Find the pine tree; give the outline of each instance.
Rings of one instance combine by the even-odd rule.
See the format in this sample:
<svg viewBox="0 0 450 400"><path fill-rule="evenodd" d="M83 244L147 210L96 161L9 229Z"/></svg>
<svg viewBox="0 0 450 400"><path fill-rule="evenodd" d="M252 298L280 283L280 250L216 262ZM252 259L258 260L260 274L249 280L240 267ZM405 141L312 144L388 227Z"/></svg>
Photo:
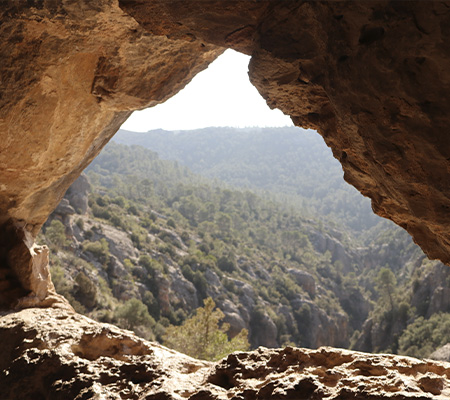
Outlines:
<svg viewBox="0 0 450 400"><path fill-rule="evenodd" d="M166 346L186 354L195 358L214 361L222 358L234 351L245 351L250 347L247 338L248 333L246 329L242 329L240 333L230 340L227 335L229 328L229 324L224 323L220 325L220 321L224 318L224 314L219 309L215 309L215 303L212 298L207 298L204 302L204 308L198 308L194 316L186 320L182 326L172 326L168 327L162 341Z"/></svg>

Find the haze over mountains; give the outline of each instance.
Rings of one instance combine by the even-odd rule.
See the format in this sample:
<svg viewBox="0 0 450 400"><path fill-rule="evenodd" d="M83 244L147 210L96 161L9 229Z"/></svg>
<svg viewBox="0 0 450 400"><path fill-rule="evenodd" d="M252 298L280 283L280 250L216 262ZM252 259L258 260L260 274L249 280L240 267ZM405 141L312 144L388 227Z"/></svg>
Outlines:
<svg viewBox="0 0 450 400"><path fill-rule="evenodd" d="M243 129L218 127L186 131L173 131L155 130L143 133L120 130L112 139L118 143L139 145L157 152L162 159L176 160L196 173L209 178L215 178L232 186L261 191L275 195L278 200L321 218L330 218L343 224L347 227L360 232L373 227L383 220L372 212L369 199L365 199L356 189L345 183L341 166L316 132L295 127L275 128L247 128Z"/></svg>

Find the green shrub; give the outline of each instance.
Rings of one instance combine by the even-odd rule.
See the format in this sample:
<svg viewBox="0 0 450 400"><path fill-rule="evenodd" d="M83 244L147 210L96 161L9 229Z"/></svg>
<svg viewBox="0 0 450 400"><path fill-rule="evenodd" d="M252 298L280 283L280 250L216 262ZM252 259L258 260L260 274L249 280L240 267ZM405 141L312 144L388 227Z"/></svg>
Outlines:
<svg viewBox="0 0 450 400"><path fill-rule="evenodd" d="M105 207L110 203L106 201L106 198L99 196L96 198L96 202L98 206L103 207Z"/></svg>
<svg viewBox="0 0 450 400"><path fill-rule="evenodd" d="M166 329L166 333L163 337L164 345L191 356L197 358L208 360L217 360L234 351L245 351L250 347L247 338L248 333L244 328L240 333L230 340L227 335L229 328L229 324L224 324L220 325L220 321L224 318L224 314L218 309L215 309L215 303L210 297L204 301L204 307L197 309L195 315L184 322L182 326L170 326Z"/></svg>
<svg viewBox="0 0 450 400"><path fill-rule="evenodd" d="M92 211L94 216L97 218L108 220L111 218L111 214L109 210L107 208L101 207L95 204L92 207Z"/></svg>
<svg viewBox="0 0 450 400"><path fill-rule="evenodd" d="M117 196L111 200L111 202L117 205L122 208L124 208L126 204L126 201L124 197L122 196Z"/></svg>
<svg viewBox="0 0 450 400"><path fill-rule="evenodd" d="M148 255L144 254L140 256L139 261L139 265L140 265L146 269L146 270L152 277L155 276L157 270L158 271L164 274L164 267L157 260L153 259Z"/></svg>
<svg viewBox="0 0 450 400"><path fill-rule="evenodd" d="M223 256L218 259L217 264L217 265L222 271L231 273L232 272L236 269L236 263L233 256Z"/></svg>
<svg viewBox="0 0 450 400"><path fill-rule="evenodd" d="M69 240L66 237L65 231L65 227L61 221L54 219L51 223L49 227L47 227L45 234L51 245L56 246L54 247L61 248L66 246L69 244Z"/></svg>
<svg viewBox="0 0 450 400"><path fill-rule="evenodd" d="M121 218L121 217L116 214L111 214L111 216L110 220L112 224L116 227L120 228L125 229L125 225Z"/></svg>
<svg viewBox="0 0 450 400"><path fill-rule="evenodd" d="M118 321L118 325L126 329L134 330L136 327L141 326L152 328L155 324L155 320L151 317L145 304L144 304L138 299L134 298L129 300L125 303L116 309L115 316Z"/></svg>
<svg viewBox="0 0 450 400"><path fill-rule="evenodd" d="M172 258L174 258L176 255L176 251L173 245L169 244L163 244L165 245L160 245L158 246L158 250L162 253L166 254Z"/></svg>
<svg viewBox="0 0 450 400"><path fill-rule="evenodd" d="M84 223L83 219L79 218L78 218L76 222L76 224L80 230L84 230Z"/></svg>
<svg viewBox="0 0 450 400"><path fill-rule="evenodd" d="M110 257L109 248L109 243L103 238L98 241L93 242L85 241L82 246L84 251L91 253L94 257L98 259L98 261L104 265L108 265Z"/></svg>
<svg viewBox="0 0 450 400"><path fill-rule="evenodd" d="M133 232L130 237L133 243L136 248L141 249L141 242L139 234Z"/></svg>
<svg viewBox="0 0 450 400"><path fill-rule="evenodd" d="M136 216L140 215L139 214L138 209L137 210L136 206L132 205L127 208L127 210L128 212Z"/></svg>
<svg viewBox="0 0 450 400"><path fill-rule="evenodd" d="M97 291L96 287L92 281L84 272L81 272L76 275L75 281L78 286L78 289L76 293L77 298L83 305L89 309L94 307L97 303Z"/></svg>
<svg viewBox="0 0 450 400"><path fill-rule="evenodd" d="M409 324L402 334L399 339L399 354L420 358L427 357L436 349L450 342L450 313L439 313L433 315L427 320L422 317L417 318L413 323Z"/></svg>

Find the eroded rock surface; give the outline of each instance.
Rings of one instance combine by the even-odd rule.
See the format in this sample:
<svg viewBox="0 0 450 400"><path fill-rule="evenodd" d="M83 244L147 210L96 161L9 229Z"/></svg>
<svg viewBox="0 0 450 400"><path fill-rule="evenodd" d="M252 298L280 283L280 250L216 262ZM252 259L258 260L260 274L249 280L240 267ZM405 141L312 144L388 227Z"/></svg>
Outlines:
<svg viewBox="0 0 450 400"><path fill-rule="evenodd" d="M20 295L29 294L34 297L41 288L35 286L34 272L31 268L34 258L24 237L32 240L50 213L57 205L68 187L108 141L133 110L153 105L163 101L184 87L192 78L220 54L223 50L196 40L183 41L152 35L144 31L135 20L120 9L115 1L104 0L92 2L71 0L63 2L40 1L28 3L13 1L3 2L0 12L0 36L2 40L0 47L0 130L1 134L0 157L0 265L8 271L7 275L19 282ZM18 292L0 298L0 308L7 308L16 303Z"/></svg>
<svg viewBox="0 0 450 400"><path fill-rule="evenodd" d="M450 263L449 115L450 101L450 2L395 1L343 2L279 1L188 1L100 0L95 2L79 0L18 2L2 1L0 33L0 131L2 136L0 158L0 308L12 307L23 296L28 306L53 304L53 290L46 265L47 249L34 246L33 238L64 192L134 109L155 105L173 95L222 51L218 46L231 47L252 55L250 78L271 107L278 107L291 116L298 126L317 128L343 166L346 180L372 199L374 211L406 228L429 256ZM441 364L391 356L377 356L326 349L314 351L296 349L264 350L232 356L218 365L199 362L147 343L113 327L101 325L62 310L28 310L1 318L1 394L11 398L187 398L198 399L326 398L330 399L387 398L449 398L448 368Z"/></svg>
<svg viewBox="0 0 450 400"><path fill-rule="evenodd" d="M274 349L260 348L251 352L235 353L216 363L196 360L154 343L144 341L131 333L108 324L97 323L83 316L58 309L29 309L0 316L0 398L5 399L182 399L200 400L315 399L448 399L450 395L450 364L390 355L374 355L326 347L314 350L296 348Z"/></svg>
<svg viewBox="0 0 450 400"><path fill-rule="evenodd" d="M8 265L8 251L21 241L25 231L35 235L71 183L111 137L132 110L154 105L176 93L227 46L252 55L249 77L271 107L281 108L298 125L317 129L343 165L346 180L372 199L374 211L406 228L429 256L450 264L450 188L448 183L450 148L448 139L450 95L450 2L414 1L337 2L232 0L228 1L103 0L94 2L71 0L62 3L5 1L0 12L2 44L0 48L1 67L0 131L3 139L0 156L0 258L21 283L21 274L30 273L28 266ZM21 287L27 293L35 293L35 287Z"/></svg>

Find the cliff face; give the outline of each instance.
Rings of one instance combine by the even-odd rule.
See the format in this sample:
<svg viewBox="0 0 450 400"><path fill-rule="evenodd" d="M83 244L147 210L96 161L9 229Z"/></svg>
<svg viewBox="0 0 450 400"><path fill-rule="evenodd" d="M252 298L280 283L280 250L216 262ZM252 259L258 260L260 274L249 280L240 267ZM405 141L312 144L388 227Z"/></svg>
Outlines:
<svg viewBox="0 0 450 400"><path fill-rule="evenodd" d="M325 347L315 350L293 348L277 349L260 348L249 353L235 353L216 363L196 360L139 338L131 333L107 324L101 324L84 317L60 309L28 309L0 317L0 349L2 356L0 360L0 381L2 399L28 399L176 399L209 400L242 399L246 400L269 399L416 399L444 399L450 397L450 363L422 361L406 357L373 355Z"/></svg>
<svg viewBox="0 0 450 400"><path fill-rule="evenodd" d="M2 44L0 48L2 63L0 70L1 91L0 106L0 130L2 137L0 156L0 257L2 264L10 267L6 273L8 281L18 278L0 298L0 307L6 308L24 294L30 293L28 304L39 304L52 289L50 279L41 278L47 275L45 263L37 262L32 250L33 238L72 182L98 153L134 109L151 106L163 101L185 86L194 75L206 67L222 50L195 40L179 41L146 33L134 19L124 13L115 2L106 1L90 2L67 1L63 3L37 2L32 6L11 1L4 4L0 12Z"/></svg>

